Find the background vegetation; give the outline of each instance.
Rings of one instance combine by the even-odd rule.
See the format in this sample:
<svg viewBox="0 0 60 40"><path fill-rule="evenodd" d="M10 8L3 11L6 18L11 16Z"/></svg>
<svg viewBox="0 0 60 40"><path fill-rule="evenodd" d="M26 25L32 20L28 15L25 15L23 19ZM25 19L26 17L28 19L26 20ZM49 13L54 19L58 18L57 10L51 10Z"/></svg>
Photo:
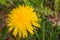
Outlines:
<svg viewBox="0 0 60 40"><path fill-rule="evenodd" d="M60 40L60 0L0 0L0 40ZM35 10L33 11L36 11L39 19L39 24L41 24L41 28L36 30L35 34L33 35L35 36L32 36L29 34L28 38L23 38L13 37L10 32L9 34L7 30L6 24L7 20L6 22L7 15L9 12L11 10L17 6L19 5L23 5L21 4L29 5L33 7L34 7ZM40 23L40 18L42 18L42 20Z"/></svg>

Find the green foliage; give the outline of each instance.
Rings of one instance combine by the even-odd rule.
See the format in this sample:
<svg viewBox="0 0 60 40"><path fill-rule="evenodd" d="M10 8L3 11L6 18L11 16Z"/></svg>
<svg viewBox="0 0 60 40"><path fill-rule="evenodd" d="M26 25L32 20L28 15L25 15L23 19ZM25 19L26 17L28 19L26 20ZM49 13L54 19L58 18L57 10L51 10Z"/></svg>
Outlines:
<svg viewBox="0 0 60 40"><path fill-rule="evenodd" d="M1 30L3 31L0 33L0 40L4 40L7 36L7 27L5 27Z"/></svg>
<svg viewBox="0 0 60 40"><path fill-rule="evenodd" d="M60 8L60 0L13 0L15 1L10 0L6 1L7 0L0 0L1 5L2 4L4 4L6 7L8 12L8 9L10 12L9 7L11 9L19 5L23 4L31 6L36 10L34 10L37 14L38 18L42 18L42 22L39 21L39 23L41 26L41 28L35 31L35 34L33 36L29 34L28 33L28 37L26 38L20 38L20 40L60 40L59 38L60 32L60 26L56 25L57 26L53 26L54 23L51 21L49 21L48 17L45 16L49 16L52 15L50 16L55 15L54 18L57 17L58 17L58 15ZM1 40L5 40L6 37L7 39L7 35L11 40L15 40L16 38L11 35L12 34L7 33L7 27L4 27L2 30L2 32L0 32L0 38ZM2 23L2 20L0 20L0 23ZM7 6L5 5L8 5L9 4L11 6ZM2 8L1 6L0 8ZM12 7L12 5L13 5L13 6ZM53 8L54 8L54 9L53 10Z"/></svg>
<svg viewBox="0 0 60 40"><path fill-rule="evenodd" d="M0 0L0 1L1 4L5 4L6 6L6 0Z"/></svg>
<svg viewBox="0 0 60 40"><path fill-rule="evenodd" d="M55 17L57 17L60 9L59 4L60 6L60 0L55 0L54 9L55 7Z"/></svg>
<svg viewBox="0 0 60 40"><path fill-rule="evenodd" d="M49 15L53 15L53 11L50 10L52 9L50 9L46 7L45 9L44 7L44 13L46 16Z"/></svg>

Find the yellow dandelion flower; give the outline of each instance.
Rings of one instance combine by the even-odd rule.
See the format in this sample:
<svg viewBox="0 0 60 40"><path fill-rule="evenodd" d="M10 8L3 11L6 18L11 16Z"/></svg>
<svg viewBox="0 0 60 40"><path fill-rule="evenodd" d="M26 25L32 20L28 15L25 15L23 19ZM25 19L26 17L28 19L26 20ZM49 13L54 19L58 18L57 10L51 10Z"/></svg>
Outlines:
<svg viewBox="0 0 60 40"><path fill-rule="evenodd" d="M40 26L37 21L38 21L38 19L36 14L37 13L32 10L34 10L32 7L28 6L23 6L25 5L21 6L19 4L19 6L11 11L9 15L8 13L8 16L7 21L8 19L7 25L9 32L12 31L13 31L13 35L16 36L18 35L19 37L23 37L23 38L28 36L28 34L29 32L32 36L34 34L34 30L35 30L32 25L34 25L36 27L40 28Z"/></svg>

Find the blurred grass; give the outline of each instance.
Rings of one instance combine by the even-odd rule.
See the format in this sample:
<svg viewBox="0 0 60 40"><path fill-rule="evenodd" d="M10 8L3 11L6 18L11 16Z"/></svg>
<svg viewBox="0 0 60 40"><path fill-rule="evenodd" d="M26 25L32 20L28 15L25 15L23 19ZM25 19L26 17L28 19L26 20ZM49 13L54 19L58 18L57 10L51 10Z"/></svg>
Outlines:
<svg viewBox="0 0 60 40"><path fill-rule="evenodd" d="M34 11L36 11L38 16L39 15L38 18L42 18L42 22L39 21L39 24L41 24L41 28L37 30L36 31L35 33L34 36L32 36L29 34L29 36L26 39L20 38L20 40L60 40L60 26L57 25L56 26L53 26L53 22L52 21L49 21L49 19L48 18L49 16L53 16L54 18L58 18L58 14L60 10L60 0L0 0L0 4L1 6L0 6L0 24L4 22L2 22L3 20L2 19L3 18L3 15L7 15L11 9L15 8L16 6L18 6L18 5L22 5L22 4L28 5L34 7L35 10ZM8 29L6 28L6 25L1 29L1 32L0 32L0 40L5 40L6 39L6 40L9 40L10 39L10 40L15 40L17 38L13 37L13 36L7 32ZM0 28L2 27L0 26ZM56 15L54 16L54 15ZM5 24L6 24L6 23ZM8 35L7 35L8 34Z"/></svg>

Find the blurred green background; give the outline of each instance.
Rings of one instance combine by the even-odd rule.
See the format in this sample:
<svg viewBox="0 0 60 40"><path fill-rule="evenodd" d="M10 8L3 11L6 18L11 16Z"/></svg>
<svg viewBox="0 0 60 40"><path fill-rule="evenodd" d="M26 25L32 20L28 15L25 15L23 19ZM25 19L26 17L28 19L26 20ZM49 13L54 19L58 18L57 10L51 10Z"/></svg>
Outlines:
<svg viewBox="0 0 60 40"><path fill-rule="evenodd" d="M60 40L60 0L0 0L0 40ZM17 7L18 5L22 5L22 4L31 6L35 9L34 12L35 10L37 14L39 19L39 23L41 26L41 28L36 30L35 34L33 36L29 34L27 38L20 38L12 36L12 34L10 33L8 33L7 29L8 30L6 26L6 21L7 23L6 19L8 15L6 14L10 14L9 13L12 9ZM42 20L40 23L40 18L42 18Z"/></svg>

